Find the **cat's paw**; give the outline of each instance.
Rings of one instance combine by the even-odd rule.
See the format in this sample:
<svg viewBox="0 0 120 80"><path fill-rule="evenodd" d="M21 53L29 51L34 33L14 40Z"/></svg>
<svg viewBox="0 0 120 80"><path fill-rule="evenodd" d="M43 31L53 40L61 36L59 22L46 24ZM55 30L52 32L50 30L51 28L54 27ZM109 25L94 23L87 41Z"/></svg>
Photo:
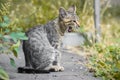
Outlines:
<svg viewBox="0 0 120 80"><path fill-rule="evenodd" d="M64 71L64 67L62 66L61 65L59 71Z"/></svg>
<svg viewBox="0 0 120 80"><path fill-rule="evenodd" d="M64 71L64 67L60 66L52 66L50 69L50 71L55 72Z"/></svg>

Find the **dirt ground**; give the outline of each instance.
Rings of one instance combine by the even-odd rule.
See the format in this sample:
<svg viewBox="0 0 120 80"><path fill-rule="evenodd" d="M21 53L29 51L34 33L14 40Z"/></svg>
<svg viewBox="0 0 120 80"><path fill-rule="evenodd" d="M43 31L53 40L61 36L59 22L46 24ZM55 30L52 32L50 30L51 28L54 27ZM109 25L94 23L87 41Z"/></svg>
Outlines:
<svg viewBox="0 0 120 80"><path fill-rule="evenodd" d="M9 73L10 79L11 80L100 80L102 79L93 77L93 73L89 73L88 69L86 68L84 64L86 63L86 59L84 57L74 53L75 52L69 52L66 50L62 50L62 58L61 63L64 67L66 69L62 72L52 72L48 74L47 73L45 74L23 74L17 73L17 68L18 67L20 66L24 66L24 56L21 48L20 51L18 58L14 58L16 62L17 67L16 66L16 68L15 68L10 65L8 56L4 55L5 54L0 55L0 66L1 66ZM14 56L9 56L12 57Z"/></svg>

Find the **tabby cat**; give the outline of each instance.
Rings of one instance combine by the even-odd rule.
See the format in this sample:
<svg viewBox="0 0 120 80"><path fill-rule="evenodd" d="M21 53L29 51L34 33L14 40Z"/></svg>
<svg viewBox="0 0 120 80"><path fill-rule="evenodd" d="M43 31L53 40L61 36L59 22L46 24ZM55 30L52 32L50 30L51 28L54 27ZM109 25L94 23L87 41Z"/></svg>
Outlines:
<svg viewBox="0 0 120 80"><path fill-rule="evenodd" d="M68 10L63 9L65 8L60 8L59 11L59 16L55 20L51 21L44 25L40 25L32 28L30 29L26 32L26 36L28 37L28 40L24 40L23 43L23 50L25 57L25 67L19 67L18 70L20 72L28 72L24 70L30 70L35 71L39 70L44 71L63 71L64 69L65 68L60 65L61 54L60 49L61 40L61 36L63 36L65 32L71 32L77 28L79 27L78 19L79 19L77 15L76 14L76 8L75 6L71 6Z"/></svg>

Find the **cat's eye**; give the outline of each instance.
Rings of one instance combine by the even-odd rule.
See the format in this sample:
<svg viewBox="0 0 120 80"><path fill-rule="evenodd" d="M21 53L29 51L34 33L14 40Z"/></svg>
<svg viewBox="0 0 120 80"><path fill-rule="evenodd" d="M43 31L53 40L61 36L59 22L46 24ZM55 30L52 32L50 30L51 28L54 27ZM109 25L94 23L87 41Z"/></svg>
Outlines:
<svg viewBox="0 0 120 80"><path fill-rule="evenodd" d="M76 22L74 19L73 22Z"/></svg>

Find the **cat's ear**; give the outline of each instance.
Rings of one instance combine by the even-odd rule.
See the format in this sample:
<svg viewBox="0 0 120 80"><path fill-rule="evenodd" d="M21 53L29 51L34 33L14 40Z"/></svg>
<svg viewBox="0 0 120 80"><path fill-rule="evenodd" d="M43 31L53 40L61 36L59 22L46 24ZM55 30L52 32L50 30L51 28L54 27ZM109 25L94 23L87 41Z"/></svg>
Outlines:
<svg viewBox="0 0 120 80"><path fill-rule="evenodd" d="M73 6L69 7L68 12L75 13L76 13L76 6L75 5L71 5Z"/></svg>
<svg viewBox="0 0 120 80"><path fill-rule="evenodd" d="M59 16L60 18L64 18L67 14L66 10L64 8L60 8L59 11Z"/></svg>

